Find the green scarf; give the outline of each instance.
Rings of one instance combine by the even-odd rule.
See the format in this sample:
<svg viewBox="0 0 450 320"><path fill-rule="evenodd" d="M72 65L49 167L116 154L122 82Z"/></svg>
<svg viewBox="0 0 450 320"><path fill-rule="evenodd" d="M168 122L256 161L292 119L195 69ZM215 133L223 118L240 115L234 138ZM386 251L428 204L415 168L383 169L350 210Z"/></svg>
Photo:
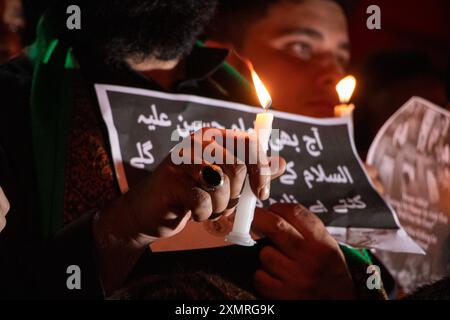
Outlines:
<svg viewBox="0 0 450 320"><path fill-rule="evenodd" d="M59 23L47 14L39 21L36 42L26 50L26 54L34 66L33 77L32 81L30 106L33 143L34 161L37 183L42 236L47 237L54 235L63 225L64 174L69 122L72 109L72 78L76 63L72 50L61 41L57 27Z"/></svg>

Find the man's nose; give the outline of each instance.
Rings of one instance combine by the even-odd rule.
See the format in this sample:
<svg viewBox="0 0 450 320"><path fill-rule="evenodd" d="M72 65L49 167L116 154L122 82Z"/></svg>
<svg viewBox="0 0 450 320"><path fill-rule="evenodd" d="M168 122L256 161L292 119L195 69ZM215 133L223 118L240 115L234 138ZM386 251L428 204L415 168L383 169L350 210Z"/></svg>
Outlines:
<svg viewBox="0 0 450 320"><path fill-rule="evenodd" d="M322 54L318 59L317 63L318 71L316 79L317 83L320 87L335 87L338 82L342 79L345 74L344 68L339 64L336 57L332 54Z"/></svg>

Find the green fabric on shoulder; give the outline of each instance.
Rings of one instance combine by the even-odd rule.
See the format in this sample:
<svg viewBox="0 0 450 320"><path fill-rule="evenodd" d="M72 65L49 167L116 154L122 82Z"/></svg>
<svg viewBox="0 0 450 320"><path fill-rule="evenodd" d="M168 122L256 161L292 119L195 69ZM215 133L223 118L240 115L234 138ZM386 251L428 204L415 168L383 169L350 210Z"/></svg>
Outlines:
<svg viewBox="0 0 450 320"><path fill-rule="evenodd" d="M38 26L36 41L27 49L25 53L33 65L33 76L31 90L30 110L32 130L34 161L38 191L39 207L38 212L41 219L41 232L43 237L47 238L56 234L63 227L63 202L65 159L69 124L72 107L72 76L77 64L69 46L65 45L61 38L63 31L58 29L62 26L54 12L48 11L41 19Z"/></svg>
<svg viewBox="0 0 450 320"><path fill-rule="evenodd" d="M345 245L340 245L340 248L344 255L346 260L349 271L353 280L356 298L360 300L387 300L387 295L381 280L381 275L379 275L381 284L380 288L373 288L367 284L369 277L373 276L373 271L368 273L368 267L373 264L369 251L366 249L353 248Z"/></svg>
<svg viewBox="0 0 450 320"><path fill-rule="evenodd" d="M343 252L346 259L348 263L353 263L351 262L360 263L364 263L368 265L372 265L372 261L369 253L367 249L360 249L351 247L344 245L340 245L341 251Z"/></svg>

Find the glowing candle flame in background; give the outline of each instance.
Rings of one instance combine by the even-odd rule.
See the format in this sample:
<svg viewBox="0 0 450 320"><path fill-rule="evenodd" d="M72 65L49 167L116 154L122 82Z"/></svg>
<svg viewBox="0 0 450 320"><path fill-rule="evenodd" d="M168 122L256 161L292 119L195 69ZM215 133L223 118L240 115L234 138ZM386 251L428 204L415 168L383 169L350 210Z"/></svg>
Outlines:
<svg viewBox="0 0 450 320"><path fill-rule="evenodd" d="M343 104L347 104L350 100L356 86L356 80L353 76L349 75L344 78L336 85L336 89L338 93L340 101Z"/></svg>

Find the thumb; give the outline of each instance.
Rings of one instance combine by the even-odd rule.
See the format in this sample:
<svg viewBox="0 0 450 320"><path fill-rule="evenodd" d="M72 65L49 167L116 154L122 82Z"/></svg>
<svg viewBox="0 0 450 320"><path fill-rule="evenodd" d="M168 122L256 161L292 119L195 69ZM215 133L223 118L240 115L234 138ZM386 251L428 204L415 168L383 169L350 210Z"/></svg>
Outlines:
<svg viewBox="0 0 450 320"><path fill-rule="evenodd" d="M286 162L284 158L280 156L275 156L273 157L269 157L269 163L271 174L271 179L273 180L283 175L286 169Z"/></svg>

